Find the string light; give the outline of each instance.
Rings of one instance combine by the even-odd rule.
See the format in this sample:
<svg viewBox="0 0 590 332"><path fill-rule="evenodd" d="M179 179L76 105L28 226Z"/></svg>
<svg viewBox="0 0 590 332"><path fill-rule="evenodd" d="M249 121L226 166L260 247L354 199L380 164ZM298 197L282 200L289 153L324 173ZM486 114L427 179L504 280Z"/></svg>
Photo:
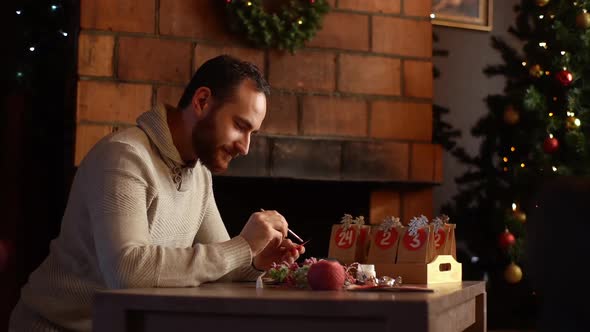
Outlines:
<svg viewBox="0 0 590 332"><path fill-rule="evenodd" d="M503 161L506 162L508 162L508 158L507 157L503 157Z"/></svg>
<svg viewBox="0 0 590 332"><path fill-rule="evenodd" d="M526 60L525 62L524 60L522 63L522 66L526 66L527 64Z"/></svg>
<svg viewBox="0 0 590 332"><path fill-rule="evenodd" d="M431 19L435 19L436 17L437 16L433 13L431 13L430 16Z"/></svg>
<svg viewBox="0 0 590 332"><path fill-rule="evenodd" d="M545 42L541 42L540 41L539 46L544 48L547 49L547 43Z"/></svg>
<svg viewBox="0 0 590 332"><path fill-rule="evenodd" d="M539 15L539 19L543 19L544 17L544 15Z"/></svg>
<svg viewBox="0 0 590 332"><path fill-rule="evenodd" d="M34 46L30 46L32 47L29 47L29 49L31 52L35 51L35 47Z"/></svg>
<svg viewBox="0 0 590 332"><path fill-rule="evenodd" d="M508 170L507 166L506 168L505 166L503 169L504 172L507 172Z"/></svg>
<svg viewBox="0 0 590 332"><path fill-rule="evenodd" d="M22 11L20 10L16 10L16 14L19 15L21 15Z"/></svg>
<svg viewBox="0 0 590 332"><path fill-rule="evenodd" d="M517 205L516 203L512 203L512 210L515 211L516 211Z"/></svg>
<svg viewBox="0 0 590 332"><path fill-rule="evenodd" d="M298 20L298 24L300 25L304 23L303 22L300 18L300 20Z"/></svg>
<svg viewBox="0 0 590 332"><path fill-rule="evenodd" d="M549 117L553 117L554 113L552 112L551 111L548 115Z"/></svg>
<svg viewBox="0 0 590 332"><path fill-rule="evenodd" d="M557 172L557 167L553 166L552 165L552 170L555 172Z"/></svg>
<svg viewBox="0 0 590 332"><path fill-rule="evenodd" d="M56 11L58 8L58 6L56 5L51 5L51 9L52 11Z"/></svg>
<svg viewBox="0 0 590 332"><path fill-rule="evenodd" d="M248 1L247 4L247 6L252 6L252 2Z"/></svg>
<svg viewBox="0 0 590 332"><path fill-rule="evenodd" d="M522 169L523 168L525 167L525 163L521 163L520 165Z"/></svg>
<svg viewBox="0 0 590 332"><path fill-rule="evenodd" d="M576 118L574 121L574 123L578 128L581 124L581 123L580 119Z"/></svg>
<svg viewBox="0 0 590 332"><path fill-rule="evenodd" d="M549 133L549 138L553 138L554 137L552 133Z"/></svg>
<svg viewBox="0 0 590 332"><path fill-rule="evenodd" d="M16 73L17 78L22 78L23 77L23 73L19 71L19 72Z"/></svg>
<svg viewBox="0 0 590 332"><path fill-rule="evenodd" d="M545 71L545 75L550 75L550 71Z"/></svg>
<svg viewBox="0 0 590 332"><path fill-rule="evenodd" d="M516 150L514 146L513 145L510 149L512 153L513 152Z"/></svg>
<svg viewBox="0 0 590 332"><path fill-rule="evenodd" d="M564 55L567 53L564 51L559 52L562 54L560 55Z"/></svg>
<svg viewBox="0 0 590 332"><path fill-rule="evenodd" d="M572 117L575 116L575 113L570 111L567 111L566 114L568 117Z"/></svg>
<svg viewBox="0 0 590 332"><path fill-rule="evenodd" d="M65 37L69 36L68 35L68 33L62 30L59 30L60 33Z"/></svg>

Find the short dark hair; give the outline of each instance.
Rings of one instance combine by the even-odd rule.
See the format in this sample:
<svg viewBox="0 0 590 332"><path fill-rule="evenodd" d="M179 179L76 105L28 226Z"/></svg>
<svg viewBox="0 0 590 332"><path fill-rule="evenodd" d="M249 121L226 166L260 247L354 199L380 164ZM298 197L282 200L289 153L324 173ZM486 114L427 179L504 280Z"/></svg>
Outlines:
<svg viewBox="0 0 590 332"><path fill-rule="evenodd" d="M217 101L224 103L233 97L236 90L240 83L246 79L252 80L255 84L257 91L262 92L268 96L270 93L270 87L257 66L249 62L240 60L234 57L227 55L221 55L208 60L200 66L185 89L182 96L177 105L179 110L186 108L191 102L196 90L201 87L208 87Z"/></svg>

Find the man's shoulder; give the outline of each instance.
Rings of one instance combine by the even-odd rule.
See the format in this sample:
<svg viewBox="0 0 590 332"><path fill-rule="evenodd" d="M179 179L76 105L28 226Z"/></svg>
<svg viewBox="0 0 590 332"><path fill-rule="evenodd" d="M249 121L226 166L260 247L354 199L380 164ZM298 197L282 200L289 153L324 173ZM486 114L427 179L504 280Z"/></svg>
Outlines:
<svg viewBox="0 0 590 332"><path fill-rule="evenodd" d="M115 132L105 138L106 144L125 144L130 145L136 147L140 147L149 146L149 139L143 130L136 126L132 126Z"/></svg>
<svg viewBox="0 0 590 332"><path fill-rule="evenodd" d="M145 133L139 127L130 127L112 133L104 137L95 144L84 159L82 163L101 164L117 164L123 162L131 158L145 160L149 159L152 150L149 139Z"/></svg>

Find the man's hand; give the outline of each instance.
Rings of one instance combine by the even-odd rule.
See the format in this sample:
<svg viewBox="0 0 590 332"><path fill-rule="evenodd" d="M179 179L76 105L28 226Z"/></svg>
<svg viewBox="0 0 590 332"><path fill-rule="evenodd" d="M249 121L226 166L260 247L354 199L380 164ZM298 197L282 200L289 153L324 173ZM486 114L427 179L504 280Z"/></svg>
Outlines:
<svg viewBox="0 0 590 332"><path fill-rule="evenodd" d="M249 244L253 255L255 257L267 248L273 248L278 250L280 245L286 237L288 225L284 217L275 211L265 211L253 213L242 230L240 234Z"/></svg>
<svg viewBox="0 0 590 332"><path fill-rule="evenodd" d="M289 239L284 239L278 248L270 243L260 254L255 256L253 262L254 267L259 270L267 270L271 267L272 263L277 263L286 262L291 264L297 260L301 254L305 253L305 246L295 244Z"/></svg>

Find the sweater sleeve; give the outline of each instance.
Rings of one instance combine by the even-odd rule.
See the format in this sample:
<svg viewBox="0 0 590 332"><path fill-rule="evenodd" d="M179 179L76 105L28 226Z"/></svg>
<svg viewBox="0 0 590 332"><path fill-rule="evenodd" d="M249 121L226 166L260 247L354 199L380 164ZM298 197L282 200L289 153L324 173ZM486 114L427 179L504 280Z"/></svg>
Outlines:
<svg viewBox="0 0 590 332"><path fill-rule="evenodd" d="M204 244L222 242L229 240L230 238L222 219L215 201L213 190L211 189L208 193L208 199L204 216L203 221L195 238L195 246L199 246ZM247 263L231 271L220 279L223 281L253 281L262 274L262 272L253 268L250 259ZM245 249L251 257L252 253L249 244L239 235L235 238L240 238L246 243L247 247ZM212 188L211 177L208 174L209 184L208 188Z"/></svg>
<svg viewBox="0 0 590 332"><path fill-rule="evenodd" d="M240 237L219 242L185 248L174 248L151 244L147 211L147 207L155 195L153 187L148 185L149 173L142 158L132 146L122 143L111 143L107 153L101 156L101 160L96 162L93 171L88 173L91 178L86 197L90 216L96 252L100 269L107 286L112 288L197 286L202 283L216 280L241 266L248 265L251 259L248 243Z"/></svg>

